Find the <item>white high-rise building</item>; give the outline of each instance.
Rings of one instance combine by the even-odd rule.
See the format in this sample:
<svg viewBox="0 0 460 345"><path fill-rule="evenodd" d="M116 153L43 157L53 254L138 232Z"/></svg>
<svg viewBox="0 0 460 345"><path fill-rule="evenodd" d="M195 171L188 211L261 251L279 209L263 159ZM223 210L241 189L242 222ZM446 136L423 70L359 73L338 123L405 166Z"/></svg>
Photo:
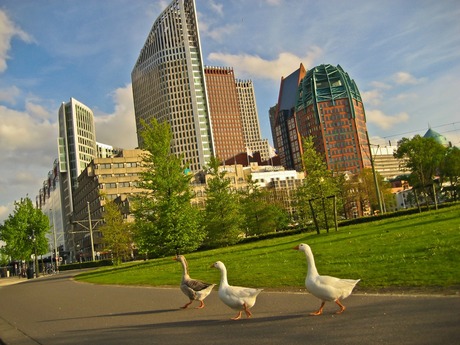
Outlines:
<svg viewBox="0 0 460 345"><path fill-rule="evenodd" d="M173 153L182 154L185 162L189 163L191 171L199 171L208 163L210 158L214 153L205 79L195 2L194 0L173 0L155 21L136 62L131 75L139 148L143 147L141 133L143 129L143 121L149 123L152 118L156 118L159 122L167 121L170 125L173 136L173 142L171 148Z"/></svg>
<svg viewBox="0 0 460 345"><path fill-rule="evenodd" d="M95 126L93 113L91 109L82 103L73 98L67 103L63 103L59 110L59 153L60 169L61 173L66 172L70 179L71 186L75 188L78 176L97 155Z"/></svg>
<svg viewBox="0 0 460 345"><path fill-rule="evenodd" d="M253 83L251 80L235 80L238 94L238 100L243 128L243 133L245 146L252 152L260 152L261 158L263 160L268 160L270 157L270 152L268 140L261 138L261 132L256 103L256 101Z"/></svg>
<svg viewBox="0 0 460 345"><path fill-rule="evenodd" d="M74 211L73 198L73 191L78 187L78 177L86 167L97 155L95 125L93 112L90 108L73 98L67 103L62 103L58 113L59 131L58 143L61 201L62 206L61 209L64 226L65 248L71 248L73 239L70 233L71 229L71 217Z"/></svg>

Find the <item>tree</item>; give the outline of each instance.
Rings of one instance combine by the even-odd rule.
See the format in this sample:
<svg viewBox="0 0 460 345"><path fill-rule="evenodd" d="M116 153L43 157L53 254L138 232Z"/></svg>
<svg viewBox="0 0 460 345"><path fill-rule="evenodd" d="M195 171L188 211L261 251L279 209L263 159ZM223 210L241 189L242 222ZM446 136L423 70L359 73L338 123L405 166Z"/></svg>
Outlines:
<svg viewBox="0 0 460 345"><path fill-rule="evenodd" d="M238 202L238 196L236 192L230 189L230 181L226 177L226 170L219 171L220 161L216 158L212 156L209 165L209 171L211 176L207 182L206 193L207 197L203 220L207 234L206 245L213 247L219 247L234 244L238 241L239 236L243 233L242 229L243 225L243 218L240 213L240 206Z"/></svg>
<svg viewBox="0 0 460 345"><path fill-rule="evenodd" d="M205 235L203 228L200 224L200 213L191 203L192 195L190 185L191 175L187 173L188 169L182 163L183 157L171 153L172 134L168 122L158 123L156 119L152 119L151 124L143 123L144 130L141 134L143 138L144 145L143 149L147 152L142 158L142 165L145 170L140 176L139 187L146 191L134 199L135 231L135 240L140 252L149 255L157 256L170 255L177 252L189 252L197 249L201 244Z"/></svg>
<svg viewBox="0 0 460 345"><path fill-rule="evenodd" d="M457 200L460 193L460 149L456 147L452 147L447 150L445 155L441 163L441 183L446 182L450 184L444 188L447 195L446 196L448 199Z"/></svg>
<svg viewBox="0 0 460 345"><path fill-rule="evenodd" d="M124 260L128 259L132 253L133 239L131 224L125 222L118 206L114 201L105 200L103 216L104 224L97 229L102 233L103 238L104 250L112 252L114 264L118 265Z"/></svg>
<svg viewBox="0 0 460 345"><path fill-rule="evenodd" d="M278 229L284 228L287 224L287 216L286 212L276 205L269 202L269 192L266 190L259 187L256 182L249 177L247 182L249 187L244 191L240 192L240 197L241 211L244 217L243 227L247 236L252 236L275 231Z"/></svg>
<svg viewBox="0 0 460 345"><path fill-rule="evenodd" d="M33 254L35 258L35 271L38 276L38 256L46 253L48 249L48 242L45 236L50 229L48 217L39 209L33 207L31 199L27 197L19 202L15 202L15 209L13 215L9 215L0 228L0 240L6 242L6 246L2 250L3 254L17 260L29 261Z"/></svg>
<svg viewBox="0 0 460 345"><path fill-rule="evenodd" d="M424 138L419 135L415 135L412 139L402 138L398 143L398 148L394 155L395 158L403 159L404 165L411 172L409 176L409 181L416 189L420 189L426 200L427 200L430 195L434 201L433 188L427 188L428 186L432 186L434 177L440 173L440 167L446 152L446 148L441 144L432 138Z"/></svg>
<svg viewBox="0 0 460 345"><path fill-rule="evenodd" d="M312 137L307 137L302 139L303 152L302 157L302 161L305 172L305 178L302 185L297 190L296 196L297 198L297 220L301 227L305 227L314 221L317 228L316 230L319 234L319 227L325 227L329 232L329 226L333 225L334 213L333 205L331 202L332 198L337 192L336 182L332 174L328 169L323 157L316 151Z"/></svg>
<svg viewBox="0 0 460 345"><path fill-rule="evenodd" d="M332 197L338 193L337 181L329 170L322 156L316 151L312 137L307 137L302 140L303 148L302 161L306 176L302 184L298 189L296 194L297 198L298 221L301 226L305 227L313 221L317 222L318 226L317 231L319 234L319 227L325 227L328 231L334 220L334 211Z"/></svg>
<svg viewBox="0 0 460 345"><path fill-rule="evenodd" d="M378 200L377 199L377 193L372 169L362 169L359 173L352 176L345 184L345 189L349 192L350 200L354 202L359 202L362 210L366 209L369 205L370 209L369 212L371 214L380 209ZM376 172L377 183L378 183L380 195L382 199L385 209L393 209L395 206L395 201L391 191L391 185L384 180L383 176Z"/></svg>

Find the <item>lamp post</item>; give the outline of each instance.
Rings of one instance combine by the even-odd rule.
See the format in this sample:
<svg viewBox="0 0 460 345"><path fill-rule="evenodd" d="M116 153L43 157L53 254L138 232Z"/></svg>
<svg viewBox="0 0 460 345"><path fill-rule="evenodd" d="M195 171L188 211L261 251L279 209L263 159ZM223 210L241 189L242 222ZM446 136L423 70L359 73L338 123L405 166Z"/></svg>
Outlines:
<svg viewBox="0 0 460 345"><path fill-rule="evenodd" d="M37 240L35 235L35 231L33 228L32 232L32 236L31 239L33 243L34 248L34 266L35 274L38 279L39 275L38 259L37 254Z"/></svg>
<svg viewBox="0 0 460 345"><path fill-rule="evenodd" d="M53 218L53 228L54 246L54 252L55 264L56 272L59 272L59 255L57 245L56 229L55 224L54 213L52 209L50 209L50 212L52 212Z"/></svg>
<svg viewBox="0 0 460 345"><path fill-rule="evenodd" d="M329 231L329 230L327 214L325 206L324 196L323 192L322 185L324 181L324 179L322 176L319 180L319 185L321 193L322 206L325 220L326 225L326 229L328 233Z"/></svg>
<svg viewBox="0 0 460 345"><path fill-rule="evenodd" d="M380 214L383 214L383 210L381 197L380 193L378 180L377 177L375 168L374 159L372 155L372 151L368 133L366 130L366 136L368 144L369 156L370 161L373 175L376 192L376 195Z"/></svg>
<svg viewBox="0 0 460 345"><path fill-rule="evenodd" d="M87 221L72 221L72 223L78 224L84 228L89 231L91 244L91 249L92 261L95 261L95 252L94 248L93 231L93 226L92 221L96 221L95 226L103 219L93 220L91 219L90 208L90 204L88 200L87 204L88 212L88 221L89 226L88 227L82 223ZM72 233L78 233L85 232L87 231L72 231Z"/></svg>

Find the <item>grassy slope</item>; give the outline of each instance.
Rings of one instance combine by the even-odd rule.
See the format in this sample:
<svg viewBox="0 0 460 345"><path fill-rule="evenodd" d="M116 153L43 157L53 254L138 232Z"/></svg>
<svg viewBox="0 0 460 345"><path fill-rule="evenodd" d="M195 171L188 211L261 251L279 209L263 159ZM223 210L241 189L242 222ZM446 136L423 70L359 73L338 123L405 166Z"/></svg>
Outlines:
<svg viewBox="0 0 460 345"><path fill-rule="evenodd" d="M307 268L304 254L291 249L300 242L308 243L313 251L319 273L344 278L361 278L358 289L370 291L385 288L460 288L460 205L444 209L363 224L344 227L335 232L332 228L329 234L306 233L282 238L272 239L186 255L192 277L219 284L220 273L209 266L217 260L224 262L228 270L229 283L233 285L281 289L303 288ZM77 276L78 280L103 284L120 284L162 286L166 285L177 286L181 277L181 265L170 258L152 260L125 264L119 267L104 268Z"/></svg>

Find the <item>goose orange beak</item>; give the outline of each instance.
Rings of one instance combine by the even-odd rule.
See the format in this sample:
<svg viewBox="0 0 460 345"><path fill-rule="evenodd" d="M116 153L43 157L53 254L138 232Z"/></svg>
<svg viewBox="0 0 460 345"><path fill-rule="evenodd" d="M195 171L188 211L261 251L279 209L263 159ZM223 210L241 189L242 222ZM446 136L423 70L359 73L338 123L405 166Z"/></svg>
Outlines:
<svg viewBox="0 0 460 345"><path fill-rule="evenodd" d="M298 245L293 248L295 250L299 250L299 245Z"/></svg>

